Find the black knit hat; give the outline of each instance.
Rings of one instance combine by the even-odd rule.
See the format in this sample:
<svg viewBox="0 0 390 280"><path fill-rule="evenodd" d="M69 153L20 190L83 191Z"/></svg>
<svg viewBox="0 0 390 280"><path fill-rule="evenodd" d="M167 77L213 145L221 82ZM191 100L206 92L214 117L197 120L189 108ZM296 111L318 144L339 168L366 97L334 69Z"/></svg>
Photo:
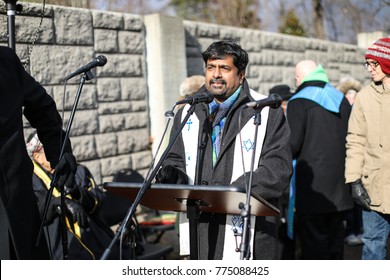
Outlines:
<svg viewBox="0 0 390 280"><path fill-rule="evenodd" d="M282 85L277 85L271 88L269 91L270 95L272 93L277 94L281 97L283 101L285 101L292 97L294 94L295 93L291 92L290 88L288 85L284 85L284 84Z"/></svg>

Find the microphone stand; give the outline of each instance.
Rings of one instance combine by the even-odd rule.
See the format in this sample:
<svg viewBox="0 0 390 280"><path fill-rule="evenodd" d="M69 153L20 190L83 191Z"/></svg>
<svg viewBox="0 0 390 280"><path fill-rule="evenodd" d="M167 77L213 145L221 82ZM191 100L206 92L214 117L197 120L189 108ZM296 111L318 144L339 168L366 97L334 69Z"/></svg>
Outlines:
<svg viewBox="0 0 390 280"><path fill-rule="evenodd" d="M21 8L21 5L16 5L17 0L3 0L6 4L7 12L7 21L8 41L8 47L12 48L15 52L16 49L15 36L15 16L17 8Z"/></svg>
<svg viewBox="0 0 390 280"><path fill-rule="evenodd" d="M65 134L64 141L62 144L59 158L59 162L62 159L69 136L69 134L77 107L83 86L87 80L90 80L94 78L94 76L90 70L81 75L80 82L68 123ZM64 186L60 186L61 203L60 210L61 232L62 243L63 251L63 258L64 260L68 259L68 240L67 236L66 215L66 206L65 201ZM40 239L44 223L47 213L50 202L54 188L58 180L56 171L55 170L53 177L50 187L45 199L45 205L42 217L42 220L38 236L37 243Z"/></svg>
<svg viewBox="0 0 390 280"><path fill-rule="evenodd" d="M240 260L248 260L250 257L249 243L250 237L249 235L251 226L250 224L251 208L250 202L253 176L255 156L256 152L257 140L258 128L261 123L261 112L262 108L257 108L259 109L255 109L255 115L254 122L255 126L254 143L254 147L252 153L251 164L250 169L249 180L248 185L246 191L246 204L240 203L241 214L240 214L244 221L243 225L242 240L240 246L240 253L241 251Z"/></svg>
<svg viewBox="0 0 390 280"><path fill-rule="evenodd" d="M175 143L180 134L189 118L195 110L195 103L193 103L188 110L187 113L175 135L172 137L173 141L169 141L169 143L166 149L160 158L158 162L148 178L144 181L140 189L137 194L137 195L129 209L125 218L118 229L113 239L106 250L104 252L100 260L106 260L109 256L114 245L116 241L119 237L122 232L126 229L134 214L136 209L144 195L151 185L152 180L156 175L163 162L166 158L172 147Z"/></svg>

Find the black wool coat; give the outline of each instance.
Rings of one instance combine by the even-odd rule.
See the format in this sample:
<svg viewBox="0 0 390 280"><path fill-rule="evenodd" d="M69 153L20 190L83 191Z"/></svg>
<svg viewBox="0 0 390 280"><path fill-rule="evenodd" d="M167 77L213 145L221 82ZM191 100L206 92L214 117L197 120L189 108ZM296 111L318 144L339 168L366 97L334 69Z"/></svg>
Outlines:
<svg viewBox="0 0 390 280"><path fill-rule="evenodd" d="M0 93L1 97L0 108L0 189L1 207L0 224L2 228L0 235L0 242L1 257L5 259L9 258L24 259L48 259L49 255L45 240L41 239L38 246L35 246L41 221L33 191L32 182L33 165L27 153L23 129L22 114L30 122L31 126L37 129L38 135L45 148L46 155L52 166L57 165L60 152L60 138L62 127L62 122L54 101L40 84L25 71L19 59L13 50L7 47L0 47ZM65 151L71 151L70 145Z"/></svg>
<svg viewBox="0 0 390 280"><path fill-rule="evenodd" d="M287 109L287 117L291 130L291 144L293 156L297 161L296 170L296 201L295 205L297 213L302 214L323 214L342 211L352 208L353 204L348 187L345 183L344 172L345 168L346 146L346 141L348 122L351 111L351 107L346 98L343 98L339 109L339 113L330 112L318 104L308 99L299 98L289 101ZM298 89L296 93L304 88L310 86L318 86L323 87L326 83L315 81L304 82Z"/></svg>

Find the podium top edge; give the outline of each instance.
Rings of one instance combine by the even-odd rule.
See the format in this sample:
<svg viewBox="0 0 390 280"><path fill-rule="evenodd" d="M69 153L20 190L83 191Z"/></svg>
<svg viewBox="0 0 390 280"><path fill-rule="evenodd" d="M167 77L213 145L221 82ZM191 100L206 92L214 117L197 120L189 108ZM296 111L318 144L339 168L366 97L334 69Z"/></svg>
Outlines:
<svg viewBox="0 0 390 280"><path fill-rule="evenodd" d="M169 184L151 184L150 189L158 189L165 190L163 189L183 190L214 191L222 191L227 192L225 191L238 192L245 193L245 187L227 185L229 186L211 185L191 185ZM107 182L103 183L103 188L141 188L143 185L143 183L116 182L115 182Z"/></svg>

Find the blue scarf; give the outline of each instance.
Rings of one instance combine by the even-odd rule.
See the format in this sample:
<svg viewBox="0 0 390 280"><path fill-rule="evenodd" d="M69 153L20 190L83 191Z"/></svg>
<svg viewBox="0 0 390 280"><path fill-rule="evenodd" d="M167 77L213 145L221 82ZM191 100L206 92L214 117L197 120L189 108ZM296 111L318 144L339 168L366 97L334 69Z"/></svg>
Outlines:
<svg viewBox="0 0 390 280"><path fill-rule="evenodd" d="M344 96L344 95L330 84L326 84L324 88L319 87L315 86L309 86L304 88L289 99L289 101L300 98L307 99L312 101L318 104L327 110L332 112L339 113L339 108Z"/></svg>
<svg viewBox="0 0 390 280"><path fill-rule="evenodd" d="M219 154L221 141L221 137L227 114L230 109L233 105L237 99L241 89L240 86L233 95L232 95L226 100L222 103L217 103L215 99L209 104L210 120L212 123L212 136L211 134L213 145L213 156L212 154L213 165L215 165Z"/></svg>

